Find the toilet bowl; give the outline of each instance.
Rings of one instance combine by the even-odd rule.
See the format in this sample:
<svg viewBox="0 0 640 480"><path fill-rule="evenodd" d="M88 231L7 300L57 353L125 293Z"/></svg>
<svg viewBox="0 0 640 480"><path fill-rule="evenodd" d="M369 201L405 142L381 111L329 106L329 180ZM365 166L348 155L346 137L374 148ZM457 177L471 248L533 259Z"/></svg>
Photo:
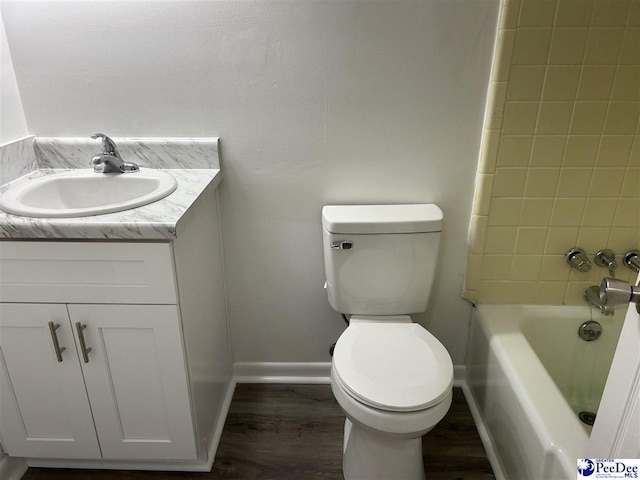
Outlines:
<svg viewBox="0 0 640 480"><path fill-rule="evenodd" d="M334 352L331 374L331 387L336 399L346 415L343 449L343 472L346 480L359 479L425 479L422 455L422 436L431 430L446 414L451 404L453 376L453 367L450 357L443 346L426 330L406 316L382 317L369 317L353 316L350 325L337 342Z"/></svg>

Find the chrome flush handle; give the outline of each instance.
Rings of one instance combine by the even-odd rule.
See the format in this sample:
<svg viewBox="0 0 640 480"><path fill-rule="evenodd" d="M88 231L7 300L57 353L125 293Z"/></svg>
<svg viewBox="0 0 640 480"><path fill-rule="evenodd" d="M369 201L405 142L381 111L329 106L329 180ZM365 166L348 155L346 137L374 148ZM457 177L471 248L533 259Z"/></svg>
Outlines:
<svg viewBox="0 0 640 480"><path fill-rule="evenodd" d="M352 249L353 245L352 241L345 240L341 240L339 241L335 241L331 242L330 247L331 249L344 250L348 250Z"/></svg>

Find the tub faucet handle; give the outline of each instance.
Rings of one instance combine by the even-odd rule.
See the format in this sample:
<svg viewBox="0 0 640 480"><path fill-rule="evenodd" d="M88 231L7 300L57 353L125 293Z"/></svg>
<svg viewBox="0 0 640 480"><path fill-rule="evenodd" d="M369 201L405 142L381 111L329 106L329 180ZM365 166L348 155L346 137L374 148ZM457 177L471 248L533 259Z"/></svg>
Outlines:
<svg viewBox="0 0 640 480"><path fill-rule="evenodd" d="M590 271L592 265L586 254L583 249L577 248L573 248L565 254L565 261L572 267L577 269L578 271L586 273L586 272Z"/></svg>
<svg viewBox="0 0 640 480"><path fill-rule="evenodd" d="M629 268L637 273L640 273L640 252L636 250L632 250L627 252L626 252L623 258L623 263Z"/></svg>
<svg viewBox="0 0 640 480"><path fill-rule="evenodd" d="M609 249L600 249L596 254L594 258L595 263L599 266L608 268L609 273L610 277L615 277L615 271L617 267L617 263L615 259L615 255L613 251Z"/></svg>

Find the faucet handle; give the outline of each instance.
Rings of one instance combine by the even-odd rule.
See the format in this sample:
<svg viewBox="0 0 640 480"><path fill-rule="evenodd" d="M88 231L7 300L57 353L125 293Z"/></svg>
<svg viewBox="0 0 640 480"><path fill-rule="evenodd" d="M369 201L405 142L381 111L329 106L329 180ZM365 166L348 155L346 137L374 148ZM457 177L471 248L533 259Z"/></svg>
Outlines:
<svg viewBox="0 0 640 480"><path fill-rule="evenodd" d="M637 273L640 273L640 252L636 250L632 250L625 253L623 263L629 268Z"/></svg>
<svg viewBox="0 0 640 480"><path fill-rule="evenodd" d="M92 139L96 139L101 138L102 140L102 149L103 153L112 155L118 157L119 156L115 142L108 136L102 133L96 133L91 136Z"/></svg>
<svg viewBox="0 0 640 480"><path fill-rule="evenodd" d="M579 271L585 273L591 270L591 263L588 258L586 254L583 249L577 248L573 248L565 254L565 260L571 267L575 268Z"/></svg>
<svg viewBox="0 0 640 480"><path fill-rule="evenodd" d="M609 249L600 249L596 254L594 258L595 263L597 266L604 267L608 268L609 274L611 277L615 277L615 270L617 267L617 263L615 259L615 255L613 251Z"/></svg>

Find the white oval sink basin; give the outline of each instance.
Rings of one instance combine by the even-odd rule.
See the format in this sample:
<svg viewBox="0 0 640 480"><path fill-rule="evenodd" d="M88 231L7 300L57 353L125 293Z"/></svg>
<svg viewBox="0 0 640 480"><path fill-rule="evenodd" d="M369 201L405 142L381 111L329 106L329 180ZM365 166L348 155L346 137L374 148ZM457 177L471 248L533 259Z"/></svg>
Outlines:
<svg viewBox="0 0 640 480"><path fill-rule="evenodd" d="M173 192L177 187L177 181L168 173L151 169L141 168L139 172L116 174L94 173L92 169L83 169L33 178L8 189L0 198L0 209L11 214L30 217L82 217L117 212L134 208L160 200Z"/></svg>

